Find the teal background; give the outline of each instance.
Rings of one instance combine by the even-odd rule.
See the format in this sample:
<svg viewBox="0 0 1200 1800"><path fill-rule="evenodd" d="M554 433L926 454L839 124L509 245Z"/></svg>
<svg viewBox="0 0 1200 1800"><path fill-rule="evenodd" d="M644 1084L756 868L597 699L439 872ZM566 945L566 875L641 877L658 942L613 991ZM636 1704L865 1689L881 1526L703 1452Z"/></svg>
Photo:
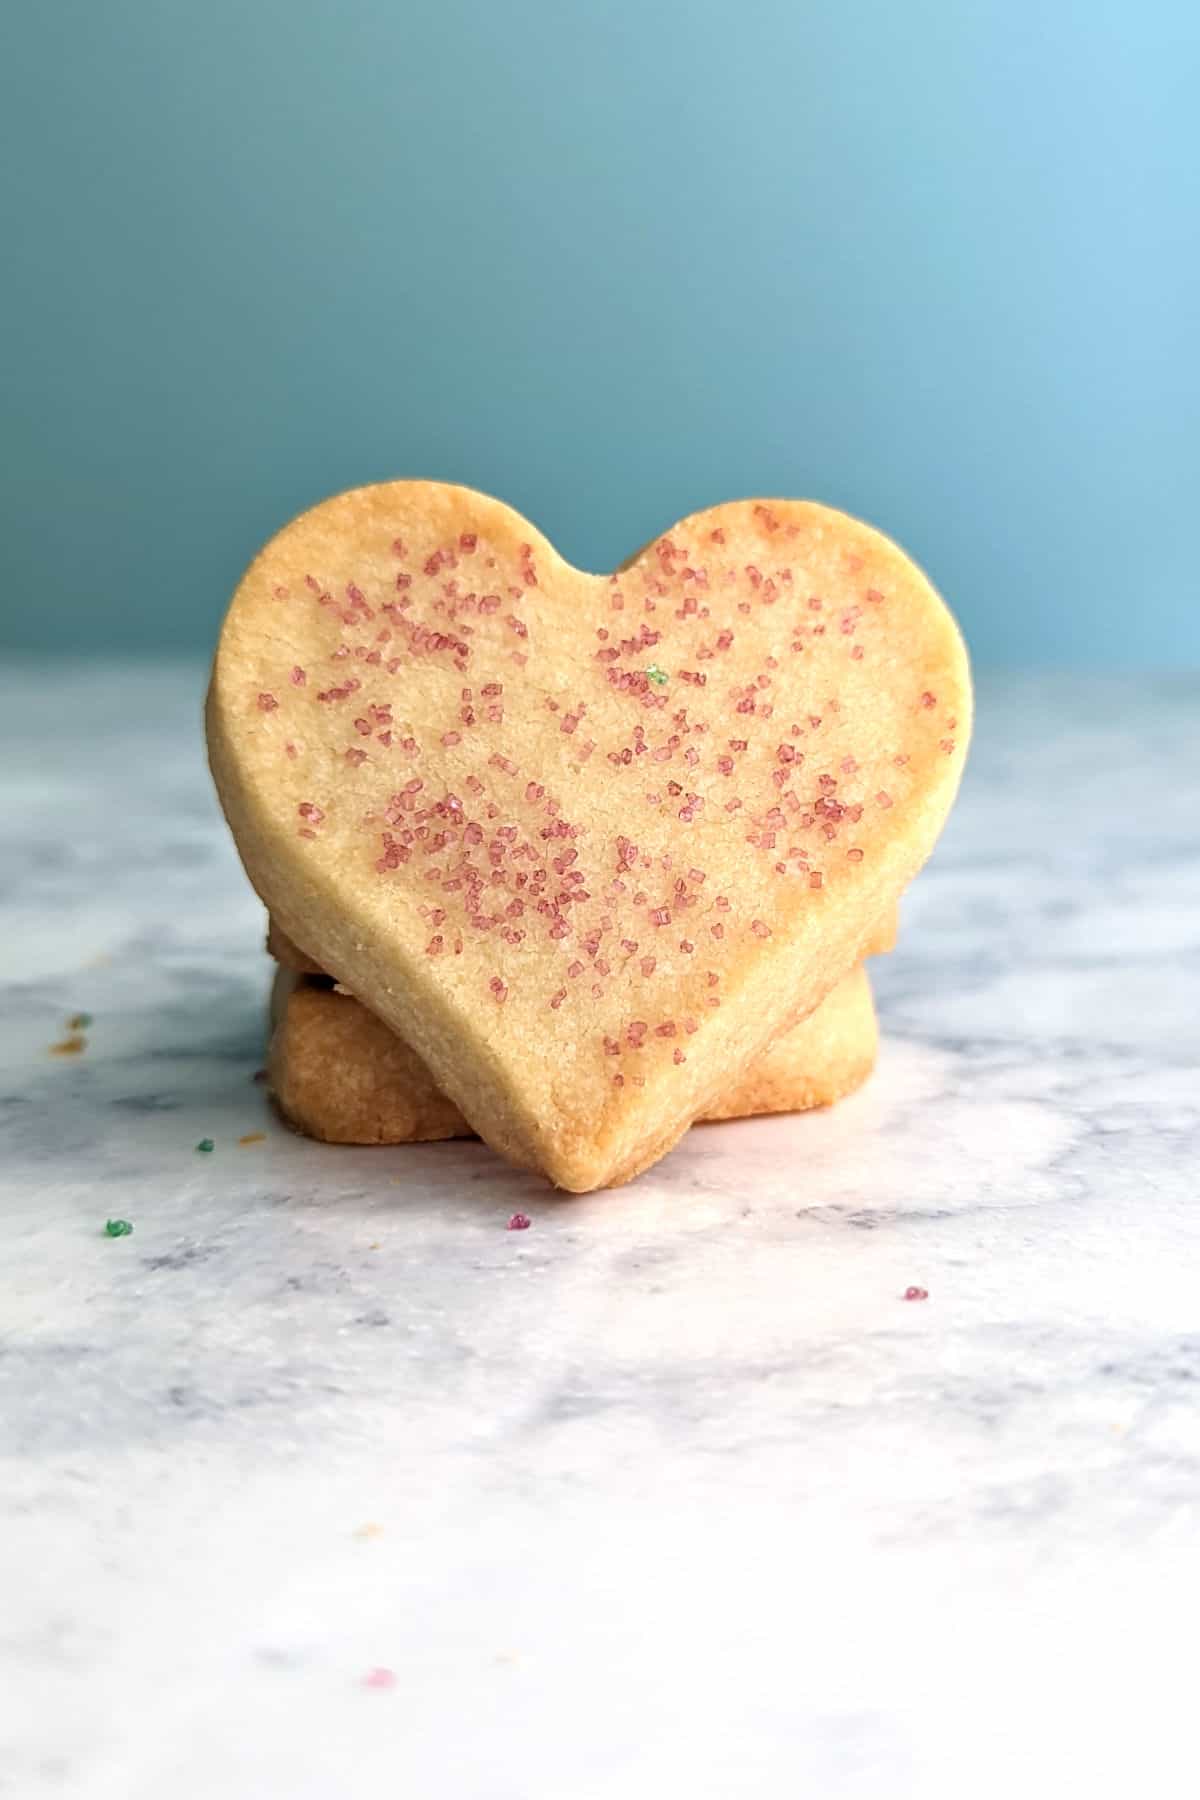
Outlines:
<svg viewBox="0 0 1200 1800"><path fill-rule="evenodd" d="M480 485L524 509L575 562L604 568L682 512L742 493L814 495L860 513L901 539L953 602L979 661L1175 667L1200 662L1196 554L1200 364L1200 11L1193 1L1013 0L611 0L434 0L424 5L365 0L15 0L0 26L2 428L0 642L73 651L182 650L209 646L233 580L259 543L296 510L335 489L395 474L425 474Z"/></svg>

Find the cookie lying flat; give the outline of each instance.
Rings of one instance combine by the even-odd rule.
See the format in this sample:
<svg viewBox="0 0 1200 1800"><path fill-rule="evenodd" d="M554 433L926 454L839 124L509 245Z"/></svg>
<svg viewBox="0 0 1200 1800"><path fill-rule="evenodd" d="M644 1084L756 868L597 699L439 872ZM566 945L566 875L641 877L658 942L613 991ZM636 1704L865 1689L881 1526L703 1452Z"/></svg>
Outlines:
<svg viewBox="0 0 1200 1800"><path fill-rule="evenodd" d="M282 928L409 1043L481 1135L503 1153L578 1191L625 1179L660 1156L781 1031L808 1014L859 960L872 930L931 849L956 791L971 708L966 656L951 617L920 571L879 533L825 507L792 501L733 503L689 518L610 578L574 571L519 514L477 493L430 483L392 483L339 496L293 522L266 547L242 580L222 630L208 703L209 753L218 790L250 878Z"/></svg>
<svg viewBox="0 0 1200 1800"><path fill-rule="evenodd" d="M284 1116L304 1134L330 1143L399 1144L473 1135L461 1113L440 1093L426 1068L397 1036L351 997L338 993L325 978L308 977L280 968L272 992L272 1034L267 1068L271 1090ZM724 1119L829 1106L862 1084L873 1068L878 1044L877 1022L865 969L844 978L807 1020L783 1036L760 1057L749 1072L707 1111L707 1119Z"/></svg>
<svg viewBox="0 0 1200 1800"><path fill-rule="evenodd" d="M268 1057L268 1085L283 1115L303 1134L332 1143L393 1144L429 1141L473 1135L461 1112L440 1092L423 1063L401 1039L357 1001L334 990L325 979L299 975L282 968L277 971L272 992L272 1029Z"/></svg>

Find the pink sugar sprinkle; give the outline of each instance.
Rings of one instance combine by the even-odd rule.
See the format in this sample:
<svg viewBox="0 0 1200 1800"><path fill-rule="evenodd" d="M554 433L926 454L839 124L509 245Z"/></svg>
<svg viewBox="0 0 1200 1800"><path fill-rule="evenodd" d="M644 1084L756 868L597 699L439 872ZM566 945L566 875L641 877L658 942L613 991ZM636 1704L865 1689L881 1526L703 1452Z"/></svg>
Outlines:
<svg viewBox="0 0 1200 1800"><path fill-rule="evenodd" d="M498 1004L502 1004L507 997L508 991L507 985L498 977L492 977L489 983L489 989Z"/></svg>
<svg viewBox="0 0 1200 1800"><path fill-rule="evenodd" d="M370 1670L363 1680L363 1685L368 1688L376 1690L385 1690L394 1688L398 1680L394 1671L385 1667L377 1667Z"/></svg>
<svg viewBox="0 0 1200 1800"><path fill-rule="evenodd" d="M751 929L754 934L760 938L765 939L772 935L771 930L761 919L756 919L751 922Z"/></svg>
<svg viewBox="0 0 1200 1800"><path fill-rule="evenodd" d="M277 709L278 703L274 695L268 692L260 692L257 697L257 704L259 709L264 712L269 712Z"/></svg>
<svg viewBox="0 0 1200 1800"><path fill-rule="evenodd" d="M506 1229L513 1231L523 1231L529 1228L532 1222L529 1216L517 1211L509 1219Z"/></svg>
<svg viewBox="0 0 1200 1800"><path fill-rule="evenodd" d="M916 1285L911 1285L905 1289L903 1297L906 1301L923 1301L929 1298L928 1290Z"/></svg>
<svg viewBox="0 0 1200 1800"><path fill-rule="evenodd" d="M315 825L321 824L325 816L324 810L314 803L305 801L298 805L298 815Z"/></svg>

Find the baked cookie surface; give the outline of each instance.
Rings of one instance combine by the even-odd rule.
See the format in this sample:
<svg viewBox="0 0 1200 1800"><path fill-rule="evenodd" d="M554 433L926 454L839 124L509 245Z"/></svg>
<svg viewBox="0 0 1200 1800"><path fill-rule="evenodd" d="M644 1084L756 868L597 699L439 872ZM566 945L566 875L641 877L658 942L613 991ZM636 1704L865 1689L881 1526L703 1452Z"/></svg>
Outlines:
<svg viewBox="0 0 1200 1800"><path fill-rule="evenodd" d="M881 534L825 507L793 501L735 502L686 519L611 578L574 571L529 523L500 503L463 489L403 481L341 495L291 523L254 561L232 602L218 650L207 709L211 766L246 869L278 925L410 1045L443 1091L496 1149L571 1189L623 1181L661 1154L781 1032L808 1015L861 959L873 929L932 847L957 787L971 713L966 657L951 617L920 571Z"/></svg>

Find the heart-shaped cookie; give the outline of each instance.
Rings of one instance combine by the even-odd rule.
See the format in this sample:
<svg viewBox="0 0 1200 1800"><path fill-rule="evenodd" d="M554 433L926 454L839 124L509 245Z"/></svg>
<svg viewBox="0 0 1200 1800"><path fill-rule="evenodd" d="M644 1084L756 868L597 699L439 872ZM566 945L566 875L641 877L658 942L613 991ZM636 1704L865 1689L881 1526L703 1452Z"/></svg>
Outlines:
<svg viewBox="0 0 1200 1800"><path fill-rule="evenodd" d="M209 758L248 875L282 927L411 1046L477 1131L498 1150L576 1191L624 1180L655 1159L778 1032L807 1015L858 960L872 931L932 847L957 789L971 713L967 659L952 618L924 576L893 544L865 525L815 503L733 502L687 519L610 577L575 571L512 509L464 488L400 481L339 495L291 523L255 559L234 596L218 646L208 705Z"/></svg>

